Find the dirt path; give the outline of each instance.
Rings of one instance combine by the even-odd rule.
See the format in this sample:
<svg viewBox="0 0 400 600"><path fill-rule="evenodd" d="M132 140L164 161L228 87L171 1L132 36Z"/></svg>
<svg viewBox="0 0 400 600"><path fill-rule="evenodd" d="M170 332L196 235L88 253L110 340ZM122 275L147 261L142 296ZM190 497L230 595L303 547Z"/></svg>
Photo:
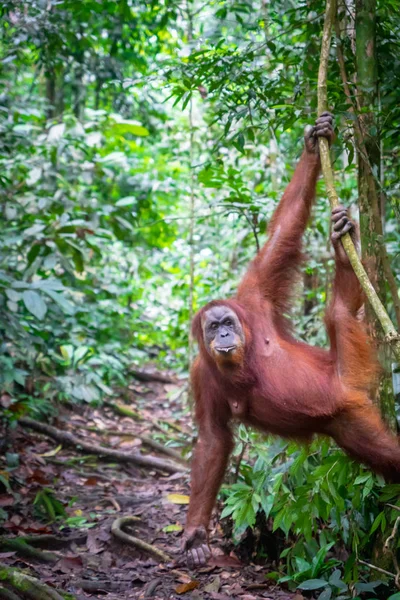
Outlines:
<svg viewBox="0 0 400 600"><path fill-rule="evenodd" d="M3 520L2 533L8 537L53 534L66 540L65 544L56 544L54 551L59 559L50 564L10 552L0 552L0 562L28 569L42 581L74 594L78 599L97 598L120 600L131 598L180 598L224 600L231 597L246 600L258 598L289 600L294 596L266 582L264 568L242 564L235 556L223 554L220 526L214 527L212 538L214 557L210 565L198 572L191 572L179 563L179 548L189 490L187 472L170 475L106 461L57 446L57 442L18 427L12 437L12 456L6 455L0 462L0 516ZM117 450L150 452L134 434L148 435L164 444L168 443L180 452L191 447L192 433L190 416L182 411L179 386L159 383L131 385L132 398L129 405L137 411L142 420L117 416L110 407L94 410L89 407L79 415L76 411L60 415L55 425L96 444L105 444ZM111 534L111 525L115 519L127 515L139 516L141 520L131 533L176 557L176 564L162 564L150 555L115 539ZM41 545L40 540L35 545L47 549L53 545L49 541ZM112 431L112 435L101 434L93 429Z"/></svg>

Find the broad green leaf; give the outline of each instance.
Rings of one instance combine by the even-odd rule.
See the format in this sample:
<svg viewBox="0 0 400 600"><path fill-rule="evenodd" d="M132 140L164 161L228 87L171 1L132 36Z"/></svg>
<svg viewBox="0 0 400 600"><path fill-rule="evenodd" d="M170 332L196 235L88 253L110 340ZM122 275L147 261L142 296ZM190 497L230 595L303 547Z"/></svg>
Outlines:
<svg viewBox="0 0 400 600"><path fill-rule="evenodd" d="M23 235L28 237L29 236L36 236L37 234L42 232L45 228L45 224L41 223L37 223L32 226L24 230Z"/></svg>
<svg viewBox="0 0 400 600"><path fill-rule="evenodd" d="M13 302L18 302L21 298L22 297L21 294L10 288L9 288L5 290L5 292L8 298Z"/></svg>
<svg viewBox="0 0 400 600"><path fill-rule="evenodd" d="M183 528L182 525L178 524L172 524L164 527L162 530L163 531L167 533L172 532L182 531Z"/></svg>
<svg viewBox="0 0 400 600"><path fill-rule="evenodd" d="M47 290L51 290L58 291L65 290L65 288L61 281L60 281L56 279L49 278L47 279L42 279L38 281L33 282L30 286L34 289L39 289L47 292Z"/></svg>
<svg viewBox="0 0 400 600"><path fill-rule="evenodd" d="M71 361L73 356L74 351L74 347L72 345L68 344L69 345L64 345L60 346L60 351L62 355L65 360Z"/></svg>
<svg viewBox="0 0 400 600"><path fill-rule="evenodd" d="M121 207L130 206L136 203L137 201L136 197L132 196L128 196L118 200L115 204L115 206Z"/></svg>
<svg viewBox="0 0 400 600"><path fill-rule="evenodd" d="M298 589L305 590L313 590L320 589L328 585L328 583L326 580L318 579L310 579L305 581L298 585Z"/></svg>
<svg viewBox="0 0 400 600"><path fill-rule="evenodd" d="M131 120L126 120L122 119L117 122L111 125L111 129L116 133L122 134L129 133L141 137L149 135L149 131L139 123L135 121Z"/></svg>
<svg viewBox="0 0 400 600"><path fill-rule="evenodd" d="M86 346L79 346L81 347L75 349L73 357L74 359L74 363L76 364L81 360L90 352L90 348Z"/></svg>
<svg viewBox="0 0 400 600"><path fill-rule="evenodd" d="M47 137L47 141L52 144L54 143L58 143L58 142L63 136L65 131L66 125L63 123L58 123L60 124L53 125L49 130Z"/></svg>
<svg viewBox="0 0 400 600"><path fill-rule="evenodd" d="M42 175L42 169L38 167L35 167L30 170L28 175L26 179L26 183L28 186L32 186L36 184L40 179Z"/></svg>
<svg viewBox="0 0 400 600"><path fill-rule="evenodd" d="M42 321L47 311L47 306L41 295L36 292L32 290L25 290L22 295L23 301L28 311L38 319Z"/></svg>
<svg viewBox="0 0 400 600"><path fill-rule="evenodd" d="M66 314L70 315L74 314L75 310L75 306L70 302L66 299L63 293L58 293L50 289L43 289L44 292L55 301Z"/></svg>
<svg viewBox="0 0 400 600"><path fill-rule="evenodd" d="M91 385L81 384L83 385L78 385L73 387L72 394L75 397L80 400L82 400L88 403L99 399L99 393L95 387Z"/></svg>
<svg viewBox="0 0 400 600"><path fill-rule="evenodd" d="M18 304L14 302L9 300L8 302L7 300L7 308L12 312L18 312Z"/></svg>

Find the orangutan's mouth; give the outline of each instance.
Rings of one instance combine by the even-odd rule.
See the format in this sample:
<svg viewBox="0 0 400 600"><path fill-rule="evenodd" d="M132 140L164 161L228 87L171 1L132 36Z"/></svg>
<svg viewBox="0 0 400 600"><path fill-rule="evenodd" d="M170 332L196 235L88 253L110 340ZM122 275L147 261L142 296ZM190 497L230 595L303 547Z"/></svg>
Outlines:
<svg viewBox="0 0 400 600"><path fill-rule="evenodd" d="M227 353L231 352L236 349L237 346L235 345L231 346L221 347L216 347L215 350L221 353Z"/></svg>

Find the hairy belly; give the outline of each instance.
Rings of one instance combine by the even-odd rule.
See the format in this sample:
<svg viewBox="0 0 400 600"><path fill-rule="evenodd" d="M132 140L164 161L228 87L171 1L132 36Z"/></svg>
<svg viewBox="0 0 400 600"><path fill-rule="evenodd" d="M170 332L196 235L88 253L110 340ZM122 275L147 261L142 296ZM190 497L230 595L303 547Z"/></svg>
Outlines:
<svg viewBox="0 0 400 600"><path fill-rule="evenodd" d="M250 424L264 431L284 436L294 435L299 436L307 435L310 430L315 431L323 431L323 424L341 409L343 403L341 397L334 383L330 386L326 385L324 381L314 380L313 385L297 386L293 383L291 389L286 390L281 387L274 390L268 390L264 389L263 393L257 393L249 399L246 421Z"/></svg>

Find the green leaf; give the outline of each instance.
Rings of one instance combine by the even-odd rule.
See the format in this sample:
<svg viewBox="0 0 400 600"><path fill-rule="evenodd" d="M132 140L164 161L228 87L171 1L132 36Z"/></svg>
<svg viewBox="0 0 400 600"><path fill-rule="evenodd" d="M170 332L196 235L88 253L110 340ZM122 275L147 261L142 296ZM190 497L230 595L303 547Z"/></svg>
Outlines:
<svg viewBox="0 0 400 600"><path fill-rule="evenodd" d="M43 279L35 282L31 284L32 289L33 288L38 289L45 291L49 290L60 291L66 289L60 280L50 278L48 279ZM25 287L27 287L26 284Z"/></svg>
<svg viewBox="0 0 400 600"><path fill-rule="evenodd" d="M74 350L73 346L69 344L68 345L64 345L60 346L60 351L62 355L62 357L66 360L71 361L73 356Z"/></svg>
<svg viewBox="0 0 400 600"><path fill-rule="evenodd" d="M9 300L15 303L19 301L21 298L21 294L12 289L6 289L5 292Z"/></svg>
<svg viewBox="0 0 400 600"><path fill-rule="evenodd" d="M38 255L40 251L41 247L41 245L37 243L34 243L30 249L27 255L27 259L28 267L32 264Z"/></svg>
<svg viewBox="0 0 400 600"><path fill-rule="evenodd" d="M233 145L236 147L239 152L244 153L244 149L245 139L243 133L241 133L243 132L239 133L235 141L233 141Z"/></svg>
<svg viewBox="0 0 400 600"><path fill-rule="evenodd" d="M121 207L130 206L136 203L137 201L136 197L132 196L128 196L118 200L115 204L115 206Z"/></svg>
<svg viewBox="0 0 400 600"><path fill-rule="evenodd" d="M318 575L323 564L326 556L331 547L333 546L335 542L330 542L330 543L326 545L321 548L313 559L312 564L312 570L311 574L312 576L316 576Z"/></svg>
<svg viewBox="0 0 400 600"><path fill-rule="evenodd" d="M305 581L298 586L298 589L307 590L314 590L319 589L328 585L328 583L326 580L318 579L310 579Z"/></svg>
<svg viewBox="0 0 400 600"><path fill-rule="evenodd" d="M354 485L355 485L366 482L370 477L370 475L368 472L367 474L359 475L354 481Z"/></svg>
<svg viewBox="0 0 400 600"><path fill-rule="evenodd" d="M370 534L371 534L378 528L384 517L384 513L382 510L382 512L378 514L373 523L370 530Z"/></svg>
<svg viewBox="0 0 400 600"><path fill-rule="evenodd" d="M50 144L58 143L63 136L65 131L66 126L63 122L58 124L54 125L50 128L48 133L47 140Z"/></svg>
<svg viewBox="0 0 400 600"><path fill-rule="evenodd" d="M90 352L90 348L86 346L81 346L75 350L73 356L74 360L75 365L76 364L80 361Z"/></svg>
<svg viewBox="0 0 400 600"><path fill-rule="evenodd" d="M111 129L116 133L120 134L129 133L138 136L143 137L149 135L149 131L139 123L135 121L131 120L124 120L122 119L117 122L111 125Z"/></svg>
<svg viewBox="0 0 400 600"><path fill-rule="evenodd" d="M60 307L66 314L70 315L74 314L75 310L74 305L65 298L64 294L55 292L49 289L44 289L43 291L57 303Z"/></svg>
<svg viewBox="0 0 400 600"><path fill-rule="evenodd" d="M47 306L45 302L41 296L37 292L30 290L25 290L22 295L23 301L28 311L38 319L42 321L47 311Z"/></svg>
<svg viewBox="0 0 400 600"><path fill-rule="evenodd" d="M182 525L178 524L172 524L164 527L162 530L163 531L167 533L173 532L182 531L183 528Z"/></svg>
<svg viewBox="0 0 400 600"><path fill-rule="evenodd" d="M7 308L12 312L18 312L18 304L12 301L7 301Z"/></svg>
<svg viewBox="0 0 400 600"><path fill-rule="evenodd" d="M221 519L229 516L233 513L236 508L235 506L225 506L220 516Z"/></svg>

